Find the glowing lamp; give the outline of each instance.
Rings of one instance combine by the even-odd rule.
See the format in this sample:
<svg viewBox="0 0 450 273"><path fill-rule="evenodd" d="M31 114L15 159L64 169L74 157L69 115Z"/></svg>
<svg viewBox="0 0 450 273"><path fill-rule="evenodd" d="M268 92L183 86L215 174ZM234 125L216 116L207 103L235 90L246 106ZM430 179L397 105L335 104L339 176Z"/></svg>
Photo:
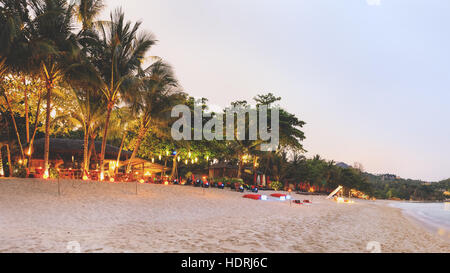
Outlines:
<svg viewBox="0 0 450 273"><path fill-rule="evenodd" d="M177 161L180 162L181 158L179 157L178 156Z"/></svg>
<svg viewBox="0 0 450 273"><path fill-rule="evenodd" d="M116 181L115 180L114 178L110 178L110 182L112 183Z"/></svg>
<svg viewBox="0 0 450 273"><path fill-rule="evenodd" d="M159 160L161 161L162 160L162 156L160 154L159 156Z"/></svg>
<svg viewBox="0 0 450 273"><path fill-rule="evenodd" d="M145 181L146 180L142 179L138 181L142 184L146 183L145 182Z"/></svg>
<svg viewBox="0 0 450 273"><path fill-rule="evenodd" d="M19 160L18 162L21 166L23 164L23 160Z"/></svg>
<svg viewBox="0 0 450 273"><path fill-rule="evenodd" d="M169 185L169 182L167 181L163 184L167 186Z"/></svg>
<svg viewBox="0 0 450 273"><path fill-rule="evenodd" d="M103 172L101 172L100 175L100 181L104 181L105 177Z"/></svg>
<svg viewBox="0 0 450 273"><path fill-rule="evenodd" d="M49 173L48 169L46 170L45 171L43 177L43 179L48 179L49 177Z"/></svg>
<svg viewBox="0 0 450 273"><path fill-rule="evenodd" d="M2 169L0 169L0 176L4 176L4 170Z"/></svg>
<svg viewBox="0 0 450 273"><path fill-rule="evenodd" d="M152 175L150 172L146 172L144 176L148 177Z"/></svg>
<svg viewBox="0 0 450 273"><path fill-rule="evenodd" d="M152 157L152 163L156 162L155 161L154 157L153 159Z"/></svg>
<svg viewBox="0 0 450 273"><path fill-rule="evenodd" d="M188 160L185 160L185 164L188 165Z"/></svg>
<svg viewBox="0 0 450 273"><path fill-rule="evenodd" d="M84 175L82 179L85 181L89 180L88 179L88 176Z"/></svg>

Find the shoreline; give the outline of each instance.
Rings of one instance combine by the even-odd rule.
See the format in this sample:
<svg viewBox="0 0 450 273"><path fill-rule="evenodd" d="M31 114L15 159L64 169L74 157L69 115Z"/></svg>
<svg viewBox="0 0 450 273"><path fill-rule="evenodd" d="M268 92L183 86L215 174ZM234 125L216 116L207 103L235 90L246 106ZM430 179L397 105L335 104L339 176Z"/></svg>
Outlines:
<svg viewBox="0 0 450 273"><path fill-rule="evenodd" d="M449 253L450 249L448 242L428 232L405 217L400 209L385 206L385 202L357 200L355 204L338 204L318 196L293 195L294 199L313 201L312 205L301 206L279 201L256 201L242 198L243 194L224 189L202 189L186 186L170 186L146 184L139 184L139 195L135 195L135 184L88 182L61 180L62 196L58 198L57 183L49 181L14 179L0 180L0 252L38 252L67 252L67 242L80 242L82 252L107 253L135 252L154 253L175 252L198 253L367 253L368 242L379 242L383 253L436 252Z"/></svg>
<svg viewBox="0 0 450 273"><path fill-rule="evenodd" d="M401 204L441 204L445 205L445 202L411 202L394 201L386 205L401 210L404 217L423 228L428 232L433 233L431 234L436 234L442 238L450 242L450 227L430 216L425 215L417 211L414 211L405 207L402 207Z"/></svg>

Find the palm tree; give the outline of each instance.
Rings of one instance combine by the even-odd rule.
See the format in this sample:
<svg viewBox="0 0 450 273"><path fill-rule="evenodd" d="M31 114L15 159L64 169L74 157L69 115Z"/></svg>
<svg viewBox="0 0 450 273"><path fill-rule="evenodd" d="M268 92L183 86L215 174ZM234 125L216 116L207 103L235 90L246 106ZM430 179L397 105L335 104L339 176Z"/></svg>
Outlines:
<svg viewBox="0 0 450 273"><path fill-rule="evenodd" d="M98 78L101 83L101 90L106 99L107 105L105 123L102 140L102 145L100 157L100 178L104 179L104 161L109 122L111 117L111 113L114 107L118 102L120 97L126 100L134 95L129 95L131 91L136 91L137 85L136 74L142 71L141 64L145 57L145 55L151 47L156 42L152 35L144 33L139 36L138 31L142 22L137 22L133 26L131 22L125 22L124 14L121 9L118 9L110 15L110 21L99 25L99 30L92 31L90 39L86 39L86 49L93 65L95 66Z"/></svg>
<svg viewBox="0 0 450 273"><path fill-rule="evenodd" d="M117 174L119 170L120 164L119 166L120 160L125 143L125 141L128 135L128 129L133 122L135 117L133 111L130 107L125 106L120 108L115 109L112 113L110 129L110 134L118 136L122 135L120 143L120 146L116 162L115 174Z"/></svg>
<svg viewBox="0 0 450 273"><path fill-rule="evenodd" d="M36 0L30 2L30 6L35 15L31 24L28 30L30 38L30 47L35 65L39 66L42 79L45 83L45 87L47 92L46 97L45 139L44 158L44 164L45 176L48 177L49 159L49 147L50 129L52 105L52 92L56 84L64 79L65 73L75 56L79 54L75 35L73 33L73 21L75 9L75 5L64 0Z"/></svg>
<svg viewBox="0 0 450 273"><path fill-rule="evenodd" d="M104 105L104 101L103 96L88 89L78 88L71 88L73 97L71 99L75 102L72 109L68 113L67 115L59 117L61 119L67 119L72 121L72 122L81 126L83 130L84 139L83 164L83 174L87 175L89 171L89 139L92 133L95 129L99 121L104 118L104 113L103 109Z"/></svg>
<svg viewBox="0 0 450 273"><path fill-rule="evenodd" d="M135 142L133 151L127 167L127 173L131 172L132 161L136 156L143 139L151 127L155 130L166 127L171 119L170 114L171 108L181 101L184 97L180 96L181 94L177 92L178 83L174 75L172 68L167 64L161 61L158 61L151 65L145 72L146 76L143 80L143 84L140 93L140 100L137 101L136 105L136 109L140 118L139 131Z"/></svg>
<svg viewBox="0 0 450 273"><path fill-rule="evenodd" d="M100 14L104 7L104 5L103 0L77 0L77 13L78 19L82 24L82 29L85 30L92 29L94 25L96 17Z"/></svg>

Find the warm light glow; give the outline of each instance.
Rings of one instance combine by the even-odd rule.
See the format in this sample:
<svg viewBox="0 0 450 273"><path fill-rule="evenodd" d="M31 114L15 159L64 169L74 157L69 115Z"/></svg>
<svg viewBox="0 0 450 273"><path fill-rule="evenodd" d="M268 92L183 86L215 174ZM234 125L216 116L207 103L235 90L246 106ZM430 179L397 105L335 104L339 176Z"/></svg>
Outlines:
<svg viewBox="0 0 450 273"><path fill-rule="evenodd" d="M344 203L345 201L345 199L341 197L339 197L336 199L337 203Z"/></svg>
<svg viewBox="0 0 450 273"><path fill-rule="evenodd" d="M189 158L191 158L191 152L189 152L188 155Z"/></svg>
<svg viewBox="0 0 450 273"><path fill-rule="evenodd" d="M181 160L180 156L179 158L178 156L177 161L180 162Z"/></svg>
<svg viewBox="0 0 450 273"><path fill-rule="evenodd" d="M195 158L195 162L197 163L198 162L198 158Z"/></svg>
<svg viewBox="0 0 450 273"><path fill-rule="evenodd" d="M163 184L167 186L168 184L169 186L169 182L167 181Z"/></svg>
<svg viewBox="0 0 450 273"><path fill-rule="evenodd" d="M166 156L169 156L169 151L166 151Z"/></svg>
<svg viewBox="0 0 450 273"><path fill-rule="evenodd" d="M149 177L152 175L148 170L144 175L144 176Z"/></svg>
<svg viewBox="0 0 450 273"><path fill-rule="evenodd" d="M31 148L29 148L27 152L27 155L30 156L31 156Z"/></svg>
<svg viewBox="0 0 450 273"><path fill-rule="evenodd" d="M146 180L142 179L138 181L142 184L146 183L145 182L145 181Z"/></svg>
<svg viewBox="0 0 450 273"><path fill-rule="evenodd" d="M208 156L207 156L206 159L208 162L210 157Z"/></svg>
<svg viewBox="0 0 450 273"><path fill-rule="evenodd" d="M88 179L88 176L84 175L82 179L85 181L89 180Z"/></svg>
<svg viewBox="0 0 450 273"><path fill-rule="evenodd" d="M111 183L115 182L115 179L114 178L110 178L110 182L113 182Z"/></svg>
<svg viewBox="0 0 450 273"><path fill-rule="evenodd" d="M159 156L159 160L161 161L162 160L162 156L160 154Z"/></svg>
<svg viewBox="0 0 450 273"><path fill-rule="evenodd" d="M152 163L156 162L155 161L155 158L152 158Z"/></svg>
<svg viewBox="0 0 450 273"><path fill-rule="evenodd" d="M101 172L100 175L100 181L104 181L105 178L104 173L105 172Z"/></svg>
<svg viewBox="0 0 450 273"><path fill-rule="evenodd" d="M18 162L21 166L23 164L23 160L19 160Z"/></svg>
<svg viewBox="0 0 450 273"><path fill-rule="evenodd" d="M48 179L49 177L49 173L48 169L46 170L45 171L43 177L43 179Z"/></svg>
<svg viewBox="0 0 450 273"><path fill-rule="evenodd" d="M0 169L0 176L4 176L4 170L2 169Z"/></svg>
<svg viewBox="0 0 450 273"><path fill-rule="evenodd" d="M185 160L185 164L188 165L188 160Z"/></svg>

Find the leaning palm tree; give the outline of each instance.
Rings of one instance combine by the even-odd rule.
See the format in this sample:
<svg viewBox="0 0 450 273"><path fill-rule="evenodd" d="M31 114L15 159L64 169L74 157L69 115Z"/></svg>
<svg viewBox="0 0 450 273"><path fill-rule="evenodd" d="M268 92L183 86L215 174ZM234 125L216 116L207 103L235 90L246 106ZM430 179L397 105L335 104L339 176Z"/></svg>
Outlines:
<svg viewBox="0 0 450 273"><path fill-rule="evenodd" d="M136 108L140 117L139 131L135 142L133 151L127 167L127 173L131 172L132 162L138 152L143 139L151 127L156 129L158 128L167 127L168 123L171 119L170 114L171 108L183 100L182 94L177 91L178 83L174 75L172 68L167 64L161 61L158 61L153 64L145 71L147 75L143 80L143 84L140 93L140 100L136 103L137 107Z"/></svg>
<svg viewBox="0 0 450 273"><path fill-rule="evenodd" d="M105 97L107 104L105 123L103 132L100 159L100 179L104 179L104 161L108 129L112 111L119 101L119 98L126 100L134 96L129 93L136 91L139 81L135 79L138 72L142 72L141 63L144 61L145 55L156 42L152 35L144 33L139 36L138 32L141 22L133 24L125 21L124 14L121 9L117 9L114 13L111 13L109 22L99 24L99 30L92 30L91 37L84 40L86 51L93 65L95 66L98 78L101 83L101 90Z"/></svg>

